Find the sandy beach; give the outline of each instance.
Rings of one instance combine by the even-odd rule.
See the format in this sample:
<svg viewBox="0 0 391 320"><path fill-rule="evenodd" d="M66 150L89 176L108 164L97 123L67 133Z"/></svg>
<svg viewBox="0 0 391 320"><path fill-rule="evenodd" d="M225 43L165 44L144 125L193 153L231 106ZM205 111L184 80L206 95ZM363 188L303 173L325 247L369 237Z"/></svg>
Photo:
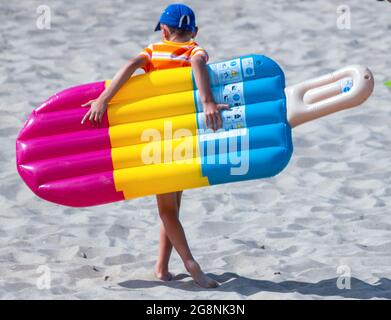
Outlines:
<svg viewBox="0 0 391 320"><path fill-rule="evenodd" d="M263 54L275 59L285 71L287 86L327 73L350 64L361 64L369 67L375 76L375 89L370 99L360 106L296 127L293 132L294 154L287 168L274 178L188 190L184 192L181 217L192 252L208 274L222 284L216 289L204 289L197 286L185 270L178 256L174 251L170 267L175 276L174 281L164 282L156 280L153 272L158 246L159 218L154 196L81 209L59 206L37 198L17 175L15 163L15 138L31 111L52 94L74 85L111 78L121 65L151 42L160 39L153 31L160 14L169 1L103 1L96 5L96 1L45 1L51 12L51 29L40 29L37 25L39 1L26 0L1 3L0 51L0 299L343 299L391 299L391 94L383 83L391 79L391 3L375 1L269 0L264 1L246 0L186 1L195 11L200 29L197 40L208 52L212 62L252 53ZM351 14L351 29L338 29L338 6L347 5ZM351 275L349 288L339 288L339 276Z"/></svg>

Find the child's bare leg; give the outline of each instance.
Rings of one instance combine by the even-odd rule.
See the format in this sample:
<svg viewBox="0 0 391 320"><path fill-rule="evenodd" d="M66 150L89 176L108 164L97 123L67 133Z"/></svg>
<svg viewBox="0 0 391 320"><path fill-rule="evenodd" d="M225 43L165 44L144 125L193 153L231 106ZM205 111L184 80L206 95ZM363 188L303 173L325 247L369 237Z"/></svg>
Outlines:
<svg viewBox="0 0 391 320"><path fill-rule="evenodd" d="M158 278L165 281L168 281L172 279L172 274L168 270L168 266L170 257L172 250L172 245L166 233L163 222L160 227L159 253L159 254L155 268L155 273ZM178 191L180 192L176 192L177 214L179 217L179 213L180 205L181 201L182 191Z"/></svg>
<svg viewBox="0 0 391 320"><path fill-rule="evenodd" d="M190 251L183 229L178 217L178 212L179 208L177 200L177 193L168 193L166 194L157 195L157 199L160 217L163 223L166 234L168 238L180 256L186 268L196 282L203 287L216 287L218 283L203 273L198 263L194 259Z"/></svg>

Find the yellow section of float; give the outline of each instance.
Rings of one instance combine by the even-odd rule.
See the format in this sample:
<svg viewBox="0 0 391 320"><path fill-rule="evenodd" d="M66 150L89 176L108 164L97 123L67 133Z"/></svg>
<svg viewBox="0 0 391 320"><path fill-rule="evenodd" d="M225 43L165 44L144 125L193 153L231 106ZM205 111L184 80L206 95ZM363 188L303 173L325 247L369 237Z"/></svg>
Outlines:
<svg viewBox="0 0 391 320"><path fill-rule="evenodd" d="M159 72L152 72L145 74L134 76L124 84L110 102L112 104L123 102L131 102L150 97L156 97L176 92L193 91L192 74L191 67L185 67L183 68L176 68L164 70L160 70ZM107 88L110 82L108 79L105 84Z"/></svg>
<svg viewBox="0 0 391 320"><path fill-rule="evenodd" d="M196 159L190 163L186 163L186 160L169 163L165 163L150 165L146 165L133 168L114 170L114 177L116 189L123 191L125 199L129 199L147 194L159 194L210 185L206 177L202 177L201 172L200 161Z"/></svg>
<svg viewBox="0 0 391 320"><path fill-rule="evenodd" d="M147 194L157 194L210 185L207 178L202 176L198 147L196 110L191 68L178 68L149 73L133 77L125 84L111 101L108 109L109 133L112 150L111 154L114 171L114 179L116 190L124 193L125 200ZM106 87L111 82L106 81Z"/></svg>
<svg viewBox="0 0 391 320"><path fill-rule="evenodd" d="M186 114L190 114L194 112L194 102L193 91L185 91L183 92L173 93L155 97L151 97L131 102L126 102L111 104L109 109L108 107L108 115L110 122L110 126L127 123L170 117Z"/></svg>
<svg viewBox="0 0 391 320"><path fill-rule="evenodd" d="M190 160L195 162L199 158L199 154L197 136L184 136L184 137L165 140L155 141L147 143L115 148L113 148L111 153L113 161L114 170L136 167L154 163L172 162L174 159L181 160ZM155 157L152 155L158 155Z"/></svg>
<svg viewBox="0 0 391 320"><path fill-rule="evenodd" d="M149 136L153 135L157 138L166 139L171 139L172 134L182 129L186 129L190 134L195 135L197 127L196 118L195 114L187 114L174 117L170 117L137 122L133 123L117 125L109 128L110 139L112 148L133 145L147 142Z"/></svg>

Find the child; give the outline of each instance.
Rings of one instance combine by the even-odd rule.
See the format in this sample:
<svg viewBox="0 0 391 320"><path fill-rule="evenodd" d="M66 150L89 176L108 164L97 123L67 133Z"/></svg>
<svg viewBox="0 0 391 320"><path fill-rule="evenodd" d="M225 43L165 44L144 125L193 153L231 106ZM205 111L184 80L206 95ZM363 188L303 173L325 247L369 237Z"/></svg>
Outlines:
<svg viewBox="0 0 391 320"><path fill-rule="evenodd" d="M220 128L222 124L219 110L228 109L228 105L215 103L211 93L209 79L206 67L208 56L206 51L193 40L198 32L195 21L195 16L191 8L182 4L172 4L165 9L161 16L155 31L161 30L162 42L154 43L145 48L142 52L123 66L115 76L109 87L104 90L98 99L89 102L84 106L91 105L90 109L83 118L82 123L88 119L95 125L100 123L111 99L121 87L138 68L142 68L146 72L170 68L192 66L193 71L204 109L206 125L215 131ZM162 280L171 280L172 276L168 270L168 266L172 245L177 250L187 270L198 284L203 287L216 287L218 283L203 273L199 265L192 256L181 224L178 217L181 200L182 191L157 195L157 201L159 213L162 223L160 230L160 241L159 256L155 268L155 275Z"/></svg>

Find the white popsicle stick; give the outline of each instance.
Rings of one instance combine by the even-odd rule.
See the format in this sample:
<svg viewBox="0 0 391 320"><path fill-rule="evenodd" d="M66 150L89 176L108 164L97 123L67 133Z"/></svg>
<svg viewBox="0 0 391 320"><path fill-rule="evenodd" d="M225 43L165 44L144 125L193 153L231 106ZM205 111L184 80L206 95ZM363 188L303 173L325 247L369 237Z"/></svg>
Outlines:
<svg viewBox="0 0 391 320"><path fill-rule="evenodd" d="M308 121L345 109L354 107L363 103L372 93L374 86L374 81L372 73L368 68L358 65L351 65L329 74L300 83L286 88L285 91L287 103L287 113L288 121L292 128Z"/></svg>

